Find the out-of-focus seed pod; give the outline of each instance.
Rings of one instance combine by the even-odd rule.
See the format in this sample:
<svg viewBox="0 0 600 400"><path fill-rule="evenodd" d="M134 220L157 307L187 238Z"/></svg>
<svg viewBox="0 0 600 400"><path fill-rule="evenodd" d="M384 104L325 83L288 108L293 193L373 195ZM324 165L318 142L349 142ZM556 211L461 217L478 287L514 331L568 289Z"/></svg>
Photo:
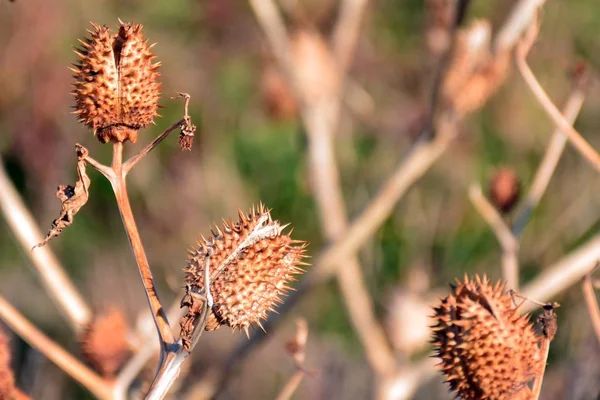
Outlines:
<svg viewBox="0 0 600 400"><path fill-rule="evenodd" d="M262 204L247 215L239 210L239 222L224 222L223 230L215 225L212 236L207 239L203 238L198 242L198 246L190 251L186 275L186 293L181 306L188 306L188 312L180 322L184 347L189 348L198 313L193 305L194 294L202 292L204 288L204 268L205 258L209 255L210 290L215 303L208 317L205 330L215 330L223 324L235 329L242 328L247 332L251 324L260 324L260 320L266 318L268 312L273 310L284 294L291 288L287 284L294 279L294 275L304 272L299 266L304 264L305 242L294 240L287 234L281 233L285 227L272 220L269 211Z"/></svg>
<svg viewBox="0 0 600 400"><path fill-rule="evenodd" d="M117 33L113 35L109 28L92 23L93 30L87 32L92 36L84 41L80 40L81 48L75 51L80 58L79 63L71 69L74 73L74 95L76 104L74 113L78 115L79 121L93 129L94 133L102 143L112 142L136 141L138 130L150 124L157 115L158 102L160 94L160 85L157 79L159 75L157 69L161 63L153 63L155 57L151 52L151 48L141 31L143 25L121 24Z"/></svg>
<svg viewBox="0 0 600 400"><path fill-rule="evenodd" d="M12 396L15 389L14 384L14 377L12 371L10 367L10 354L8 345L8 341L6 337L2 331L0 331L0 399L10 399Z"/></svg>
<svg viewBox="0 0 600 400"><path fill-rule="evenodd" d="M451 107L458 116L463 116L476 110L483 106L488 99L495 93L506 78L510 65L510 54L507 52L491 53L491 24L485 20L477 20L472 22L470 26L459 30L456 34L446 72L441 89L441 98L444 105Z"/></svg>
<svg viewBox="0 0 600 400"><path fill-rule="evenodd" d="M80 339L80 346L82 355L87 362L105 377L109 378L113 378L117 372L130 355L130 352L127 341L127 323L122 311L116 308L112 308L95 316L85 329Z"/></svg>
<svg viewBox="0 0 600 400"><path fill-rule="evenodd" d="M504 167L497 170L491 178L489 188L489 196L494 206L503 213L507 213L510 212L519 199L520 193L520 183L518 177L512 169Z"/></svg>
<svg viewBox="0 0 600 400"><path fill-rule="evenodd" d="M535 377L544 362L539 345L544 338L536 336L528 316L522 316L516 308L510 295L499 282L493 287L486 277L476 276L473 280L465 277L464 281L457 281L450 295L442 299L433 316L435 323L432 327L435 356L442 360L438 365L446 376L451 389L463 399L472 400L487 399L491 400L528 399L531 394L528 384Z"/></svg>
<svg viewBox="0 0 600 400"><path fill-rule="evenodd" d="M298 103L287 82L283 74L279 71L274 63L268 63L265 67L262 73L261 82L261 88L263 104L268 115L274 119L283 121L296 119L299 112Z"/></svg>

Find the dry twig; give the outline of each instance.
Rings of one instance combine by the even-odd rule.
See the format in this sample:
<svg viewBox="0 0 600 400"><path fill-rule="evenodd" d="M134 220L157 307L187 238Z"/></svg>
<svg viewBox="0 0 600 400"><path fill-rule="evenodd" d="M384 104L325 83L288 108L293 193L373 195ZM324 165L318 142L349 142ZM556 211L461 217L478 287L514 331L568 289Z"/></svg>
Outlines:
<svg viewBox="0 0 600 400"><path fill-rule="evenodd" d="M594 291L592 280L592 273L599 267L596 265L595 269L583 277L582 285L582 289L592 327L600 344L600 309L596 295Z"/></svg>
<svg viewBox="0 0 600 400"><path fill-rule="evenodd" d="M482 192L480 187L476 185L472 185L469 189L469 196L471 201L485 221L489 224L501 245L502 249L502 268L504 280L507 282L507 287L518 291L519 277L518 254L519 246L519 242L496 209L485 197Z"/></svg>
<svg viewBox="0 0 600 400"><path fill-rule="evenodd" d="M563 132L574 147L597 171L600 171L600 155L573 127L554 104L536 78L526 61L526 58L532 45L537 37L539 28L539 24L536 20L531 26L522 40L516 47L516 64L525 82L547 114L558 128Z"/></svg>
<svg viewBox="0 0 600 400"><path fill-rule="evenodd" d="M293 357L295 366L295 371L276 398L276 400L289 400L295 392L300 384L306 372L304 368L304 363L306 355L306 346L308 335L308 326L306 320L301 319L296 322L296 336L286 344L286 348L289 354Z"/></svg>

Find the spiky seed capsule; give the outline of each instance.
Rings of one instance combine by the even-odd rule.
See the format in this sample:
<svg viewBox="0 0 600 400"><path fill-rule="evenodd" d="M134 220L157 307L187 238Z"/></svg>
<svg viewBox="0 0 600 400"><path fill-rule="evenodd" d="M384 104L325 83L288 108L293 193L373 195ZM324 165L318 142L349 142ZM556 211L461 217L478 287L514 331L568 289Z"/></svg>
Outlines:
<svg viewBox="0 0 600 400"><path fill-rule="evenodd" d="M81 353L85 360L105 377L109 378L113 378L117 372L130 355L129 349L126 337L127 333L127 323L125 317L120 309L112 308L102 313L96 315L84 331L80 339Z"/></svg>
<svg viewBox="0 0 600 400"><path fill-rule="evenodd" d="M246 216L240 209L238 222L224 222L223 230L215 226L212 236L198 242L198 246L190 251L186 270L186 293L181 306L188 306L188 311L181 322L183 345L189 348L192 333L198 313L192 305L192 294L201 292L204 288L204 264L207 253L211 253L209 269L210 279L210 290L214 300L214 304L208 317L205 330L214 330L224 324L234 329L241 328L247 332L251 324L259 324L276 305L289 288L286 283L294 279L294 275L301 273L306 243L292 240L289 234L281 233L285 227L272 220L269 211L261 204Z"/></svg>
<svg viewBox="0 0 600 400"><path fill-rule="evenodd" d="M492 287L487 278L477 276L472 280L456 281L456 286L452 286L452 294L442 299L440 304L435 310L432 340L436 351L435 356L442 360L438 365L446 376L451 390L456 391L461 398L469 400L482 399L496 400L521 399L528 399L530 394L528 384L540 368L542 356L539 346L541 338L537 337L528 316L521 316L513 304L512 298L499 283Z"/></svg>
<svg viewBox="0 0 600 400"><path fill-rule="evenodd" d="M112 142L136 141L138 130L150 124L157 115L158 102L160 94L160 85L157 80L159 63L153 63L155 57L151 52L151 48L141 32L143 25L121 24L118 33L113 34L107 26L100 26L92 23L93 31L89 31L92 37L80 42L82 47L74 52L80 57L79 63L73 69L75 82L73 94L76 104L74 113L78 115L79 121L93 129L94 133L102 143Z"/></svg>

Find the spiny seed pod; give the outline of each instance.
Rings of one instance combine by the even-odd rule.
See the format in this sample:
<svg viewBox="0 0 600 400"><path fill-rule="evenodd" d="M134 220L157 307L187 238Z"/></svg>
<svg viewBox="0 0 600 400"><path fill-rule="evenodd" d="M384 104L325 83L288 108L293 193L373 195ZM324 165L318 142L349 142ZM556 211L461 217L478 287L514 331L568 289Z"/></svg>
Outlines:
<svg viewBox="0 0 600 400"><path fill-rule="evenodd" d="M137 141L137 130L150 124L157 115L158 102L160 94L160 85L157 80L159 63L153 63L155 57L151 52L151 48L141 31L143 26L121 23L118 33L113 34L109 28L92 23L94 30L89 32L91 37L81 42L82 48L74 52L82 59L72 69L75 78L73 95L76 101L75 112L79 117L79 121L93 129L94 133L102 143L112 142Z"/></svg>
<svg viewBox="0 0 600 400"><path fill-rule="evenodd" d="M518 177L512 169L504 167L497 170L492 177L490 181L489 196L494 206L503 213L509 213L518 200L520 195L520 183Z"/></svg>
<svg viewBox="0 0 600 400"><path fill-rule="evenodd" d="M539 345L542 339L536 335L528 316L521 316L515 307L511 297L500 283L492 287L486 277L476 276L473 281L465 277L464 282L456 280L456 286L451 285L452 294L442 299L440 305L435 309L433 332L433 342L436 352L435 356L442 359L438 365L446 376L451 389L464 399L471 400L487 399L491 400L528 399L530 394L528 383L536 376L543 362Z"/></svg>
<svg viewBox="0 0 600 400"><path fill-rule="evenodd" d="M188 350L199 313L194 304L194 295L204 290L204 267L207 255L209 258L210 293L215 301L207 320L205 330L214 330L224 324L234 329L241 328L248 334L248 329L251 324L260 324L260 320L266 318L268 311L272 311L277 303L281 302L281 296L291 288L286 284L303 271L299 266L308 264L303 262L306 243L302 241L292 240L289 234L281 233L285 227L272 220L269 210L260 204L258 208L253 207L248 216L239 210L239 222L224 222L223 230L215 226L209 239L202 238L195 249L190 250L188 264L186 270L186 293L182 301L182 306L188 306L188 311L181 322L183 344Z"/></svg>
<svg viewBox="0 0 600 400"><path fill-rule="evenodd" d="M127 333L127 323L124 315L118 308L112 308L98 315L97 314L84 331L80 340L80 346L82 355L86 361L102 374L104 377L113 378L122 365L127 359L130 353L126 337Z"/></svg>

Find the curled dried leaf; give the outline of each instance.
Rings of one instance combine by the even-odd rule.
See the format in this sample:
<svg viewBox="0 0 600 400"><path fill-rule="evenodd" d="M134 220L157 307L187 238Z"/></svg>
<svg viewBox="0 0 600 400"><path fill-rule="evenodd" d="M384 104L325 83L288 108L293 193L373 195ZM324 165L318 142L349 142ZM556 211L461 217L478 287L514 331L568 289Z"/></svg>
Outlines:
<svg viewBox="0 0 600 400"><path fill-rule="evenodd" d="M51 239L60 235L64 229L72 224L74 217L83 206L87 203L89 195L88 190L91 182L86 172L86 165L85 158L88 154L88 150L77 143L76 148L78 161L77 166L78 180L74 186L70 185L59 185L56 195L62 202L60 215L52 223L51 228L43 241L35 245L32 250L37 247L41 247L48 243Z"/></svg>

